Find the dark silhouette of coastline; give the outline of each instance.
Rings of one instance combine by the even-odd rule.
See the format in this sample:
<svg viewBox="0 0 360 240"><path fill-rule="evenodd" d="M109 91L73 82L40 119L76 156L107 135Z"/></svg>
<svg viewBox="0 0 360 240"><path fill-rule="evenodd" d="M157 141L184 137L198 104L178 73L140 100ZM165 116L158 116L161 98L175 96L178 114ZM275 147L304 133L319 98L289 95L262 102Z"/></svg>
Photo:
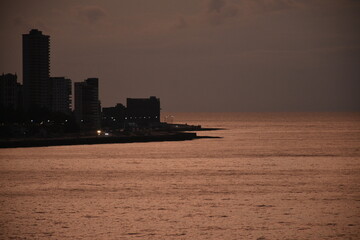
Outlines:
<svg viewBox="0 0 360 240"><path fill-rule="evenodd" d="M99 98L99 79L95 77L88 78L81 82L74 82L74 97L72 97L72 80L66 77L56 77L50 76L50 36L44 34L37 29L33 29L27 34L23 34L23 84L17 83L17 74L0 74L0 148L13 147L30 147L64 145L143 142L156 141L171 141L190 140L203 137L197 137L196 133L189 133L189 131L202 131L219 130L184 124L174 124L160 122L160 98L153 96L146 98L127 98L126 106L120 103L113 107L101 108L101 102ZM72 99L74 104L74 110L72 111Z"/></svg>
<svg viewBox="0 0 360 240"><path fill-rule="evenodd" d="M134 135L110 136L90 136L54 138L43 138L21 139L16 139L4 141L0 141L0 148L10 148L33 147L63 146L70 145L81 145L104 144L133 143L140 142L150 142L173 141L182 141L198 139L205 138L218 138L220 137L203 136L199 136L195 133L183 132L159 132L157 133L151 133L138 135Z"/></svg>

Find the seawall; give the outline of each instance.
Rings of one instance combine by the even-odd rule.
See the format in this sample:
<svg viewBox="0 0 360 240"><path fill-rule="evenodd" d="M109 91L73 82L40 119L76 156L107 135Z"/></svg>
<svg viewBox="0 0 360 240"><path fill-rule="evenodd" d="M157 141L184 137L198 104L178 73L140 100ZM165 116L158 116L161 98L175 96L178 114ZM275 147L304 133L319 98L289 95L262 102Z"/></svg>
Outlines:
<svg viewBox="0 0 360 240"><path fill-rule="evenodd" d="M21 139L0 141L0 148L7 148L30 147L37 147L56 146L73 145L100 144L123 143L146 142L169 141L177 141L192 140L198 137L197 136L196 133L190 133L178 132L176 133L169 133L154 135L145 135L123 136L97 136L85 137L63 138L48 138L26 139Z"/></svg>

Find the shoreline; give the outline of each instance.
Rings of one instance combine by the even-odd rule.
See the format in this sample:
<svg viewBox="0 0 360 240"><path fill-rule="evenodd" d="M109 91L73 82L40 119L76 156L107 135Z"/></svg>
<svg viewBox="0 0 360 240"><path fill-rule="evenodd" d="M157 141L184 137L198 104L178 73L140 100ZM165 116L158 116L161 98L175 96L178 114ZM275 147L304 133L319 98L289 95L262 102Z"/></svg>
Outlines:
<svg viewBox="0 0 360 240"><path fill-rule="evenodd" d="M181 141L192 140L200 138L213 138L211 137L199 137L196 133L180 132L171 133L152 135L145 135L123 136L93 136L83 137L61 138L48 138L26 139L20 139L4 141L0 141L0 148L13 148L36 147L60 146L75 145L83 145L106 144L125 143L148 142L175 141Z"/></svg>

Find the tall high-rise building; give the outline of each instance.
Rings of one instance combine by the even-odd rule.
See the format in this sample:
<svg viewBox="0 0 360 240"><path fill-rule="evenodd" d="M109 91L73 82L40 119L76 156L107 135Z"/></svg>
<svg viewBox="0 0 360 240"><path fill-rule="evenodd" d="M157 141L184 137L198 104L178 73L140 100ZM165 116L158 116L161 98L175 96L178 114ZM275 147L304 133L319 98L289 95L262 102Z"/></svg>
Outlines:
<svg viewBox="0 0 360 240"><path fill-rule="evenodd" d="M101 125L100 122L100 104L99 97L98 78L89 78L82 82L75 82L75 116L78 123L82 129L92 130L93 129L99 129Z"/></svg>
<svg viewBox="0 0 360 240"><path fill-rule="evenodd" d="M50 86L49 82L50 62L50 46L49 48L50 41L50 37L42 34L42 32L36 29L32 29L29 34L23 34L23 75L24 97L24 105L25 109L29 110L33 108L46 108L50 110Z"/></svg>
<svg viewBox="0 0 360 240"><path fill-rule="evenodd" d="M51 93L51 108L52 112L59 112L67 114L71 114L71 95L72 91L71 80L64 77L51 77L50 79Z"/></svg>

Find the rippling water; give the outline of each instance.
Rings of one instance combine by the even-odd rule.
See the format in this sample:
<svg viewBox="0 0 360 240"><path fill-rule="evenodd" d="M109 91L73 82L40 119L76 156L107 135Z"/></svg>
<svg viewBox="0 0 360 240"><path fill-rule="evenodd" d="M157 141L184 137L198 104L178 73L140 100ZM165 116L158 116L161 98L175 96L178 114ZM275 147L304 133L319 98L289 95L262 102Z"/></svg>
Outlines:
<svg viewBox="0 0 360 240"><path fill-rule="evenodd" d="M230 239L360 239L360 113L334 114L240 114L233 113L193 114L175 113L175 120L183 123L200 124L206 127L223 127L227 130L199 133L199 135L221 136L221 139L200 139L191 141L175 142L142 143L7 149L0 149L0 239Z"/></svg>

